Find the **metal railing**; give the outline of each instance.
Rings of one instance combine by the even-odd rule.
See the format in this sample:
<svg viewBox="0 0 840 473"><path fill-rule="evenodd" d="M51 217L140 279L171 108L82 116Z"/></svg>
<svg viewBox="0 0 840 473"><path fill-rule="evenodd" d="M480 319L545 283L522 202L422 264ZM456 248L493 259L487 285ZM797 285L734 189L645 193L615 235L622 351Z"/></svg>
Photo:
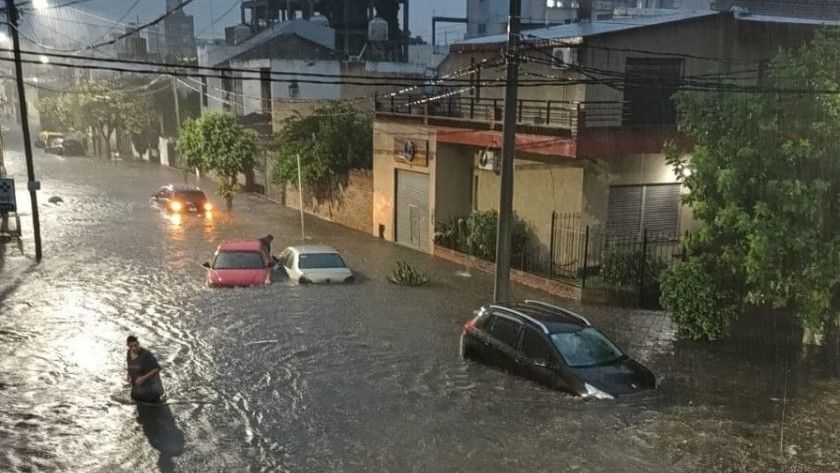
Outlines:
<svg viewBox="0 0 840 473"><path fill-rule="evenodd" d="M375 101L376 113L446 118L480 122L501 123L503 118L504 98L486 98L466 97L456 92L448 92L435 95L396 95L376 96ZM523 99L517 101L517 124L542 127L550 127L573 131L583 127L620 126L628 116L629 110L625 102L579 102Z"/></svg>
<svg viewBox="0 0 840 473"><path fill-rule="evenodd" d="M685 259L685 248L677 232L650 232L646 230L631 234L617 234L608 232L601 228L582 225L581 215L577 213L551 213L551 235L546 243L532 237L523 248L512 248L511 267L533 274L583 288L597 288L638 291L641 297L651 288L657 288L664 270ZM449 223L438 222L436 229L436 244L466 254L473 254L466 219L456 219Z"/></svg>

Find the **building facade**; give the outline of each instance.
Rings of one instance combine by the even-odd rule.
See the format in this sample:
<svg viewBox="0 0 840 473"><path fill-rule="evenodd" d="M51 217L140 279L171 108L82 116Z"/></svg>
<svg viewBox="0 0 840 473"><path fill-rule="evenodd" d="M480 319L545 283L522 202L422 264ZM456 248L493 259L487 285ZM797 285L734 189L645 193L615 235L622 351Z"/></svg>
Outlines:
<svg viewBox="0 0 840 473"><path fill-rule="evenodd" d="M574 229L588 228L596 234L640 240L646 236L674 240L695 226L691 209L681 204L681 180L666 163L662 147L670 140L682 141L676 127L676 108L670 96L690 79L753 69L772 58L782 48L799 46L813 35L820 25L797 22L771 22L708 10L700 12L674 10L664 13L531 30L522 50L519 81L513 203L515 211L533 230L537 248L531 258L553 268L579 264L580 250L560 248L555 215L572 216ZM421 251L434 252L435 238L445 224L465 219L472 211L497 210L504 98L504 62L500 52L504 49L505 34L469 39L456 46L441 66L440 76L453 78L448 86L379 100L374 128L374 200L372 233ZM755 85L755 73L742 80Z"/></svg>

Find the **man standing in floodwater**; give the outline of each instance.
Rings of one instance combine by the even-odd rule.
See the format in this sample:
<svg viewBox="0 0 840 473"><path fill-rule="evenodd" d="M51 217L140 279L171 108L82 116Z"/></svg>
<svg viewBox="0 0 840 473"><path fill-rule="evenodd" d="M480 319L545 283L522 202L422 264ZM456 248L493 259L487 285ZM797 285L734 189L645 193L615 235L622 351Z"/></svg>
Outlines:
<svg viewBox="0 0 840 473"><path fill-rule="evenodd" d="M141 347L139 341L136 336L131 335L127 337L127 344L128 348L127 355L128 378L131 384L131 398L136 401L154 403L159 402L164 390L160 376L161 368L155 356L148 350Z"/></svg>

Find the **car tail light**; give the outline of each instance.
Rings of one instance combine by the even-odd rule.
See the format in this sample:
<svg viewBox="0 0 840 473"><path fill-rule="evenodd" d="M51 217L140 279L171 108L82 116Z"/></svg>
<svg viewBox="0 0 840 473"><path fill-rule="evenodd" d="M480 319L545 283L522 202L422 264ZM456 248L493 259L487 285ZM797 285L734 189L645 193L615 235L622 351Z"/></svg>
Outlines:
<svg viewBox="0 0 840 473"><path fill-rule="evenodd" d="M182 210L183 206L180 202L176 201L172 201L170 204L170 209L173 211L178 212Z"/></svg>
<svg viewBox="0 0 840 473"><path fill-rule="evenodd" d="M301 276L298 281L299 284L311 284L312 282L312 281L303 276Z"/></svg>
<svg viewBox="0 0 840 473"><path fill-rule="evenodd" d="M355 277L354 276L350 276L344 279L344 283L351 283L355 281Z"/></svg>
<svg viewBox="0 0 840 473"><path fill-rule="evenodd" d="M469 320L464 326L464 330L470 330L474 328L475 326L475 320Z"/></svg>

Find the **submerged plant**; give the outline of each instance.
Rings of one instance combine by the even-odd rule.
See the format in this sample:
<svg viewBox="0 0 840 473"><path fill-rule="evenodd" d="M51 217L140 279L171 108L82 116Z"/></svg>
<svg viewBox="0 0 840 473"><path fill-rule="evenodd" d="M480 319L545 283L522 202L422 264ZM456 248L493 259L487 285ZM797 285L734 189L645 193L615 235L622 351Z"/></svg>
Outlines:
<svg viewBox="0 0 840 473"><path fill-rule="evenodd" d="M404 261L397 261L397 267L391 275L387 277L388 281L394 284L410 286L420 286L428 283L430 280L428 273L421 269L413 267L408 263Z"/></svg>

